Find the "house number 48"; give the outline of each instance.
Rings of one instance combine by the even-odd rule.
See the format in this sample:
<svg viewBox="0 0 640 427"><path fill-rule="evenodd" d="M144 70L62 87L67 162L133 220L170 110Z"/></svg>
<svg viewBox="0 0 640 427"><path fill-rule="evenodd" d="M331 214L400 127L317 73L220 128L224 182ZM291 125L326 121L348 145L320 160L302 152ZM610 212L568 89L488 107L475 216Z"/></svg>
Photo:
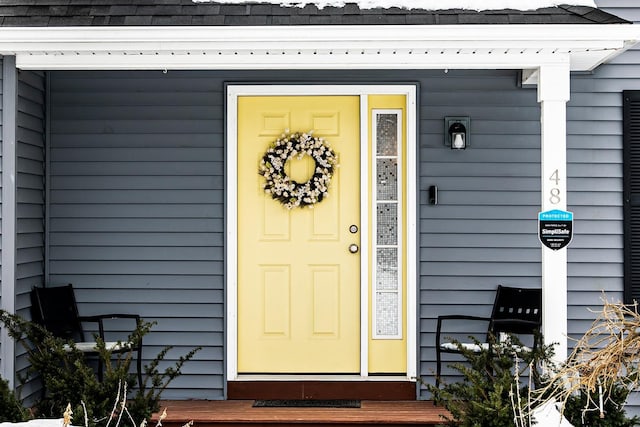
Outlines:
<svg viewBox="0 0 640 427"><path fill-rule="evenodd" d="M551 204L559 204L561 201L561 196L560 198L561 191L558 187L554 187L550 189L550 195L549 200ZM556 168L549 178L549 180L554 182L556 186L558 186L560 182L559 172Z"/></svg>

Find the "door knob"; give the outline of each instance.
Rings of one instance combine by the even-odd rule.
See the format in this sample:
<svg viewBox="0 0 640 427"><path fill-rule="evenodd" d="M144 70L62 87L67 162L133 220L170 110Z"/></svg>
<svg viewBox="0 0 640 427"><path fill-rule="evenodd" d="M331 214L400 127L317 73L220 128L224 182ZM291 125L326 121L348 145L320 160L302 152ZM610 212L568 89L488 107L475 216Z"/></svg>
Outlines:
<svg viewBox="0 0 640 427"><path fill-rule="evenodd" d="M360 247L356 244L351 244L349 247L349 252L354 254L358 252L359 248Z"/></svg>

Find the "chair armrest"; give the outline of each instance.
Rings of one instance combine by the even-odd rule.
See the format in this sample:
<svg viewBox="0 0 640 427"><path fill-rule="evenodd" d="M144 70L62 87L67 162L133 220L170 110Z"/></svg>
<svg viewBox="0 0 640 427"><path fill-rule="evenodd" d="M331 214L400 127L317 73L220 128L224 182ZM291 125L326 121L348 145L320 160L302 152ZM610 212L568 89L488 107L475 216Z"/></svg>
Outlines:
<svg viewBox="0 0 640 427"><path fill-rule="evenodd" d="M120 318L127 319L125 318L140 320L140 316L136 314L99 314L101 315L84 316L80 316L79 319L84 322L99 322L100 320L111 319L116 319Z"/></svg>
<svg viewBox="0 0 640 427"><path fill-rule="evenodd" d="M444 321L451 320L461 320L478 321L491 322L491 318L477 316L465 315L442 315L437 318L436 339L436 348L439 348L440 346L441 331Z"/></svg>
<svg viewBox="0 0 640 427"><path fill-rule="evenodd" d="M442 316L438 316L438 321L445 320L471 320L486 321L490 321L491 319L492 318L485 317L466 315L440 315Z"/></svg>
<svg viewBox="0 0 640 427"><path fill-rule="evenodd" d="M105 334L104 321L112 319L131 319L136 321L136 329L140 323L141 319L140 315L134 314L120 314L112 313L110 314L104 314L89 316L83 316L79 317L81 322L91 322L98 323L99 333L100 338L105 342ZM142 337L140 337L137 347L140 347L142 344Z"/></svg>
<svg viewBox="0 0 640 427"><path fill-rule="evenodd" d="M541 326L541 323L537 321L531 320L521 319L509 318L505 318L503 319L493 319L492 322L494 324L517 324L526 325L537 326Z"/></svg>

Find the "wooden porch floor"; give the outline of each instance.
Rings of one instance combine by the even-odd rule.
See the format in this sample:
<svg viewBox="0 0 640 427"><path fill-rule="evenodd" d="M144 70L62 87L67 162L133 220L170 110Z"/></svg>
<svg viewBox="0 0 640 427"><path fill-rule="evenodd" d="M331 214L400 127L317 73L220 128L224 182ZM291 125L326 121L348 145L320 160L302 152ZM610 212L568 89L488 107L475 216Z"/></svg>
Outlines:
<svg viewBox="0 0 640 427"><path fill-rule="evenodd" d="M431 426L443 423L442 415L448 414L446 410L435 405L430 401L378 401L362 400L360 408L276 408L252 407L254 400L227 400L223 401L162 401L161 408L167 408L167 416L162 423L164 427L180 427L193 420L193 427L266 427L304 425L304 427L339 427L388 426L395 427L420 425ZM155 425L156 414L151 425Z"/></svg>

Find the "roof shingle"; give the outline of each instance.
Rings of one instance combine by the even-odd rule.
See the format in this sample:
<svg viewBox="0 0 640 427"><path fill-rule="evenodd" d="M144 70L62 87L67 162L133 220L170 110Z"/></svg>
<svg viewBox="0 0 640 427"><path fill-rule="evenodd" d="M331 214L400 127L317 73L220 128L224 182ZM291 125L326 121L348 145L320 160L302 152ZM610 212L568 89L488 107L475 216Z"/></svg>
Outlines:
<svg viewBox="0 0 640 427"><path fill-rule="evenodd" d="M492 11L402 9L398 8L360 9L356 3L349 3L342 7L328 7L321 9L309 4L301 8L259 2L243 4L195 3L189 0L0 0L0 25L36 27L57 26L112 26L116 25L135 26L186 26L190 25L209 26L314 25L431 25L466 24L616 24L629 22L598 9L582 6L562 6L539 9L535 11L502 10Z"/></svg>

